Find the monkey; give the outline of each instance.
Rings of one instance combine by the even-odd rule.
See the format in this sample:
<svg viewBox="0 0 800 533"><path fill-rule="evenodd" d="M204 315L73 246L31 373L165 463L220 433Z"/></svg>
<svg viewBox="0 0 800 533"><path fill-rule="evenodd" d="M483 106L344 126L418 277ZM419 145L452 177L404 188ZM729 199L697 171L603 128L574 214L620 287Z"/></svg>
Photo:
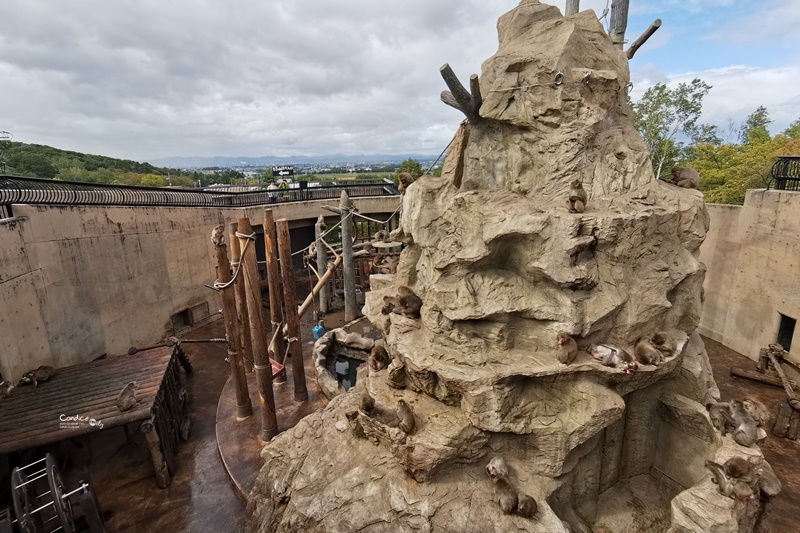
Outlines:
<svg viewBox="0 0 800 533"><path fill-rule="evenodd" d="M358 438L363 439L367 438L365 433L363 427L358 419L358 410L353 410L345 413L345 415L353 431L354 435Z"/></svg>
<svg viewBox="0 0 800 533"><path fill-rule="evenodd" d="M518 505L518 497L516 491L506 478L497 478L499 479L493 480L495 492L495 500L499 505L504 514L510 514L516 510Z"/></svg>
<svg viewBox="0 0 800 533"><path fill-rule="evenodd" d="M393 312L395 308L399 306L399 300L397 297L383 296L383 305L381 309L381 314L387 315Z"/></svg>
<svg viewBox="0 0 800 533"><path fill-rule="evenodd" d="M362 396L360 406L361 410L368 416L389 427L400 427L402 419L398 414L398 410L388 409L380 405L374 400L369 393L365 391Z"/></svg>
<svg viewBox="0 0 800 533"><path fill-rule="evenodd" d="M400 399L398 403L397 412L396 410L397 416L400 420L399 427L404 433L409 434L413 433L416 428L416 420L412 409L409 404L402 399Z"/></svg>
<svg viewBox="0 0 800 533"><path fill-rule="evenodd" d="M677 342L669 333L662 331L654 334L651 339L651 343L662 355L661 360L671 357L675 352L677 348Z"/></svg>
<svg viewBox="0 0 800 533"><path fill-rule="evenodd" d="M184 415L179 427L179 431L181 440L186 441L188 440L191 426L190 419L188 415Z"/></svg>
<svg viewBox="0 0 800 533"><path fill-rule="evenodd" d="M730 427L734 441L743 446L750 447L756 442L758 434L756 422L750 414L745 408L742 402L738 400L735 400L730 403L730 407L726 410L722 411L723 416L726 420L726 424Z"/></svg>
<svg viewBox="0 0 800 533"><path fill-rule="evenodd" d="M140 399L137 395L139 384L135 381L131 381L121 390L116 399L116 404L119 410L123 412L130 410L140 402Z"/></svg>
<svg viewBox="0 0 800 533"><path fill-rule="evenodd" d="M767 496L775 496L781 491L782 485L771 466L765 459L761 464L759 470L760 477L759 478L758 483L761 493Z"/></svg>
<svg viewBox="0 0 800 533"><path fill-rule="evenodd" d="M405 286L401 286L397 289L399 294L398 301L398 305L393 308L392 312L414 318L420 318L420 310L423 302L411 289Z"/></svg>
<svg viewBox="0 0 800 533"><path fill-rule="evenodd" d="M742 402L744 409L753 417L758 427L765 427L768 423L770 419L770 415L766 406L759 401L753 398L745 398Z"/></svg>
<svg viewBox="0 0 800 533"><path fill-rule="evenodd" d="M636 358L641 364L657 366L661 361L662 353L651 344L651 338L646 336L638 339L635 344L634 351Z"/></svg>
<svg viewBox="0 0 800 533"><path fill-rule="evenodd" d="M11 391L15 388L13 384L5 381L0 381L0 399L2 399L10 396Z"/></svg>
<svg viewBox="0 0 800 533"><path fill-rule="evenodd" d="M212 243L216 246L223 246L225 243L224 239L225 231L225 225L217 225L212 229L211 238Z"/></svg>
<svg viewBox="0 0 800 533"><path fill-rule="evenodd" d="M398 190L401 195L403 195L410 185L414 183L414 179L410 173L404 172L398 173Z"/></svg>
<svg viewBox="0 0 800 533"><path fill-rule="evenodd" d="M700 181L700 176L696 169L689 167L674 167L672 170L673 179L670 181L679 187L697 189Z"/></svg>
<svg viewBox="0 0 800 533"><path fill-rule="evenodd" d="M500 456L495 456L486 466L487 473L493 481L503 478L507 478L509 474L509 470L507 465L504 459Z"/></svg>
<svg viewBox="0 0 800 533"><path fill-rule="evenodd" d="M307 251L307 255L313 257L317 255L317 248L316 241L311 243L308 247Z"/></svg>
<svg viewBox="0 0 800 533"><path fill-rule="evenodd" d="M362 396L360 404L360 409L367 414L371 414L375 407L375 401L368 392L365 391Z"/></svg>
<svg viewBox="0 0 800 533"><path fill-rule="evenodd" d="M622 369L625 373L633 373L638 367L633 357L628 352L623 349L613 345L599 344L591 347L590 352L593 358L599 361L605 366L618 367Z"/></svg>
<svg viewBox="0 0 800 533"><path fill-rule="evenodd" d="M518 496L518 500L516 512L517 515L527 518L531 518L537 511L538 506L536 502L533 498L526 494L520 493Z"/></svg>
<svg viewBox="0 0 800 533"><path fill-rule="evenodd" d="M383 345L375 344L368 359L369 368L376 372L388 367L391 362L391 358Z"/></svg>
<svg viewBox="0 0 800 533"><path fill-rule="evenodd" d="M572 338L570 334L562 331L558 333L558 341L559 349L558 360L563 364L569 365L574 361L577 356L578 349L576 341Z"/></svg>
<svg viewBox="0 0 800 533"><path fill-rule="evenodd" d="M18 384L18 386L33 384L35 389L38 387L38 383L47 381L55 375L55 369L51 366L41 366L34 370L30 371L23 374Z"/></svg>
<svg viewBox="0 0 800 533"><path fill-rule="evenodd" d="M406 386L406 370L404 362L399 358L394 358L388 367L388 377L387 384L391 387L397 389L404 389Z"/></svg>
<svg viewBox="0 0 800 533"><path fill-rule="evenodd" d="M723 466L725 472L729 478L734 478L750 484L754 481L754 472L753 467L747 459L740 457L732 457L725 462Z"/></svg>
<svg viewBox="0 0 800 533"><path fill-rule="evenodd" d="M373 238L374 241L385 241L388 237L388 232L385 230L380 230L375 233L375 234Z"/></svg>
<svg viewBox="0 0 800 533"><path fill-rule="evenodd" d="M754 493L751 487L745 482L729 478L725 471L724 467L712 461L706 461L706 465L711 471L714 478L712 481L718 485L718 490L721 494L734 499L743 501L754 497Z"/></svg>
<svg viewBox="0 0 800 533"><path fill-rule="evenodd" d="M587 203L587 194L580 180L576 179L571 182L569 192L569 198L567 202L568 211L571 213L583 213Z"/></svg>

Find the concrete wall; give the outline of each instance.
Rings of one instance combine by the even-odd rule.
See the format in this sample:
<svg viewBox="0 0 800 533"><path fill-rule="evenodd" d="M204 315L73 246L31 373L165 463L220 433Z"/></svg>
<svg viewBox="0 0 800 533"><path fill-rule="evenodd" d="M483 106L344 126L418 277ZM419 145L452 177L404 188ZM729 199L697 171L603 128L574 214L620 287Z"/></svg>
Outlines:
<svg viewBox="0 0 800 533"><path fill-rule="evenodd" d="M60 367L89 361L103 354L116 355L124 353L132 346L142 347L152 344L173 333L171 315L207 302L211 314L216 313L220 306L216 293L203 286L214 281L216 264L210 239L211 228L221 223L228 224L246 216L254 226L263 224L263 207L221 210L202 208L64 207L14 205L14 218L0 220L0 376L15 383L24 372L42 365ZM271 205L275 219L288 218L291 229L313 224L327 201ZM354 199L354 204L362 213L388 217L399 205L399 196ZM293 243L293 249L299 249L309 243ZM339 216L331 214L330 222L334 222Z"/></svg>
<svg viewBox="0 0 800 533"><path fill-rule="evenodd" d="M708 268L705 283L705 301L699 332L753 359L757 359L759 348L776 342L781 314L800 320L800 193L769 190L749 190L743 206L708 205L712 226L701 249L700 258ZM791 349L792 359L800 361L800 336L796 332Z"/></svg>

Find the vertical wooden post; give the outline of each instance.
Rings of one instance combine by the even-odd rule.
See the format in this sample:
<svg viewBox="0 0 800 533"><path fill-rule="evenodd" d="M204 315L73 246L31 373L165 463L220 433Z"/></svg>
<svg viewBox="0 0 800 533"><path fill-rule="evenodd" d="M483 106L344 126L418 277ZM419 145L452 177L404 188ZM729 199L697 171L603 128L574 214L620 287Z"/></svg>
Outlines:
<svg viewBox="0 0 800 533"><path fill-rule="evenodd" d="M234 289L240 344L245 360L245 366L248 371L252 370L251 363L254 359L249 326L249 319L247 309L246 296L243 272L234 280ZM230 228L231 256L231 263L234 268L239 264L241 254L239 240L236 236L238 229L238 223L231 223Z"/></svg>
<svg viewBox="0 0 800 533"><path fill-rule="evenodd" d="M611 6L611 13L610 34L613 44L621 49L623 48L628 19L629 0L613 0Z"/></svg>
<svg viewBox="0 0 800 533"><path fill-rule="evenodd" d="M243 359L239 342L234 286L230 283L232 277L223 233L217 240L212 239L215 249L218 267L218 281L222 284L228 284L228 287L219 287L223 308L223 314L225 325L228 357L235 388L237 403L237 416L245 419L253 414L248 388Z"/></svg>
<svg viewBox="0 0 800 533"><path fill-rule="evenodd" d="M240 237L241 257L244 279L246 297L251 336L253 343L254 365L257 381L261 412L262 439L266 441L277 435L278 431L272 383L272 368L268 355L266 334L263 324L263 316L260 287L255 250L255 237L249 237L253 232L252 227L248 218L240 218L238 224Z"/></svg>
<svg viewBox="0 0 800 533"><path fill-rule="evenodd" d="M318 219L315 225L315 233L317 256L317 270L320 276L324 276L324 272L327 268L327 250L320 238L324 232L325 224L323 215L319 215ZM319 296L319 310L324 314L328 312L329 302L329 286L327 283L320 289Z"/></svg>
<svg viewBox="0 0 800 533"><path fill-rule="evenodd" d="M349 322L356 319L358 315L355 294L355 268L353 254L353 219L351 209L353 205L346 191L342 191L340 199L342 252L343 262L344 297L345 307L345 321Z"/></svg>
<svg viewBox="0 0 800 533"><path fill-rule="evenodd" d="M167 488L170 484L171 480L168 466L161 450L160 439L155 426L155 420L152 418L142 423L141 428L142 432L144 433L156 475L158 488Z"/></svg>
<svg viewBox="0 0 800 533"><path fill-rule="evenodd" d="M283 320L283 315L281 307L280 278L280 268L278 262L278 253L276 241L274 216L272 209L264 209L264 232L266 257L271 320L272 325L271 330L273 336L276 329L281 327ZM283 335L278 335L272 348L275 354L275 359L283 365L285 361L285 351L283 341ZM285 372L275 379L283 383L286 379Z"/></svg>
<svg viewBox="0 0 800 533"><path fill-rule="evenodd" d="M579 12L580 6L579 8L580 0L567 0L566 5L565 16L570 16L575 14Z"/></svg>
<svg viewBox="0 0 800 533"><path fill-rule="evenodd" d="M292 373L294 385L294 395L296 401L306 401L308 397L305 376L301 339L299 328L299 320L294 275L291 252L291 243L287 219L279 219L277 223L277 236L284 290L284 304L289 343L289 353L292 358Z"/></svg>

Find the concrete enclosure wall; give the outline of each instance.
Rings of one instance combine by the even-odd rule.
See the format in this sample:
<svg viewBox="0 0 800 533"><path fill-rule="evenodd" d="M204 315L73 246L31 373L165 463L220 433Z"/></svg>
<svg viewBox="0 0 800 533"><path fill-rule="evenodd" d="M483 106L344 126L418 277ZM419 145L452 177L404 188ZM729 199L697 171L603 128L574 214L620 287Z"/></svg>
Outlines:
<svg viewBox="0 0 800 533"><path fill-rule="evenodd" d="M705 299L699 332L753 359L757 359L759 349L777 341L782 314L794 320L800 318L800 276L797 271L800 264L800 193L770 190L749 190L743 206L708 205L711 222L710 230L701 249L700 258L708 268L704 285ZM795 335L790 351L794 360L800 360L800 336Z"/></svg>
<svg viewBox="0 0 800 533"><path fill-rule="evenodd" d="M220 223L227 225L248 216L254 226L263 224L263 207L221 210L204 208L64 207L14 205L15 218L0 220L0 376L15 383L24 372L45 365L60 367L90 361L103 354L120 355L133 346L142 347L150 345L173 332L172 315L197 306L215 315L220 306L216 293L203 285L214 281L216 263L210 237L211 229ZM272 206L275 219L287 218L292 229L312 225L320 213L330 214L330 224L339 218L321 208L331 201L313 201ZM399 197L355 198L354 203L361 213L388 217L399 205ZM305 243L293 243L293 249L303 248Z"/></svg>

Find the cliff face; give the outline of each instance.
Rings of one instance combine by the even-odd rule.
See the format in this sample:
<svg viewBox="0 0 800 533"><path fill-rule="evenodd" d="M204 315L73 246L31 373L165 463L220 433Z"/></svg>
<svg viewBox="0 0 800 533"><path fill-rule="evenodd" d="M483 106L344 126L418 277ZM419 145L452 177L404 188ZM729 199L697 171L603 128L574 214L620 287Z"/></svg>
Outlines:
<svg viewBox="0 0 800 533"><path fill-rule="evenodd" d="M250 496L247 531L509 531L584 531L593 524L622 531L650 530L655 531L734 531L751 526L758 503L735 507L715 490L704 467L706 458L721 460L740 452L762 459L756 447L743 451L713 430L703 405L718 396L702 341L695 331L699 320L705 267L696 259L709 222L701 193L655 180L645 145L635 129L627 99L628 61L612 43L591 11L564 18L556 8L525 0L498 20L499 52L482 64L480 116L463 125L449 151L442 178L423 177L407 189L403 201L401 232L409 242L392 283L367 294L366 315L382 331L393 362L388 369L360 371L357 386L264 447L265 465ZM628 349L641 336L667 330L678 347L660 366L641 365L632 375L600 364L582 351L570 366L558 362L556 338L558 331L570 332L584 351L591 343L612 343ZM493 499L493 486L483 467L497 453L507 458L515 488L536 498L540 510L532 519L503 514ZM417 429L409 434L360 407L366 391L382 409L393 410L401 398L413 408ZM412 289L423 301L419 318L386 311L385 302L401 293L400 286ZM571 181L580 180L589 197L584 213L569 213L567 203ZM641 497L641 492L653 496L647 505L632 503L616 514L610 504Z"/></svg>

